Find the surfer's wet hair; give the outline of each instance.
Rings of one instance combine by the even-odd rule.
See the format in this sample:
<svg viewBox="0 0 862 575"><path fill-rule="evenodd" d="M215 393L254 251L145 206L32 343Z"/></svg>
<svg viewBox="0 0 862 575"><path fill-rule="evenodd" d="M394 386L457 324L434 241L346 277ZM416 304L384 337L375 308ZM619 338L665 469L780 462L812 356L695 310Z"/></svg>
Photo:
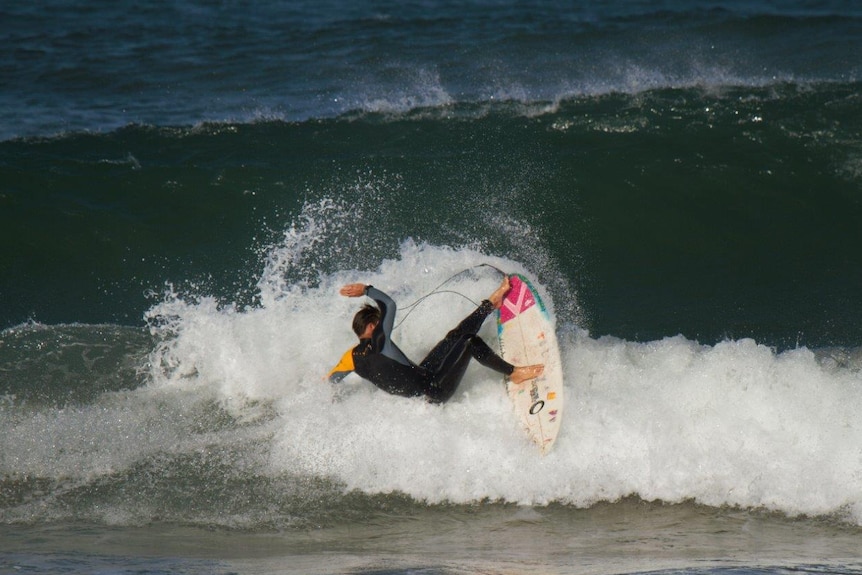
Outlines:
<svg viewBox="0 0 862 575"><path fill-rule="evenodd" d="M380 319L380 310L376 307L366 303L354 316L352 327L357 336L362 336L369 324L375 323L379 323Z"/></svg>

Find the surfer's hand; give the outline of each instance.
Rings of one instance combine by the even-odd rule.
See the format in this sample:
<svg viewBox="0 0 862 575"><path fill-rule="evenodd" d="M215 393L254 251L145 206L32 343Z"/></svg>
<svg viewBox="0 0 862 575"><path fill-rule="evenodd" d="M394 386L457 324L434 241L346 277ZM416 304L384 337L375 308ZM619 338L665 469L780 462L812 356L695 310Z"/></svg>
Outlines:
<svg viewBox="0 0 862 575"><path fill-rule="evenodd" d="M365 295L366 285L361 283L354 283L345 285L341 288L339 293L344 296L349 297L359 297Z"/></svg>

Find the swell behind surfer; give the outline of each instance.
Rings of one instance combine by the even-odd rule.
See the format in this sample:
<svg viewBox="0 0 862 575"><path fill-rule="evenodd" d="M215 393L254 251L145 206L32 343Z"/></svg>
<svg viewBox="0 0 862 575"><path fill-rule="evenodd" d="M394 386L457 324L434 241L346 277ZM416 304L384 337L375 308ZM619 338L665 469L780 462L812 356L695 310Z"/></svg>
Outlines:
<svg viewBox="0 0 862 575"><path fill-rule="evenodd" d="M514 366L497 355L477 334L483 322L494 310L499 308L510 287L506 276L496 291L463 320L440 341L417 366L395 345L391 337L397 305L388 295L372 286L358 283L344 285L340 291L341 295L352 297L368 296L376 302L377 308L367 304L354 315L353 328L360 341L358 345L347 351L329 374L330 382L338 382L352 371L388 393L408 397L424 396L433 403L442 403L451 398L460 383L471 358L475 358L480 364L508 376L512 383L521 384L542 374L544 367L540 365Z"/></svg>

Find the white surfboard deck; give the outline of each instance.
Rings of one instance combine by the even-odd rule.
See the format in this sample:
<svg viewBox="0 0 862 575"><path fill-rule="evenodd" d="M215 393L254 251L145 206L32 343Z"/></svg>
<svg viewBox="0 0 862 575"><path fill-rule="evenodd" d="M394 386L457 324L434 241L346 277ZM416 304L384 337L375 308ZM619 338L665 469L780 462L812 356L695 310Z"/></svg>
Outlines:
<svg viewBox="0 0 862 575"><path fill-rule="evenodd" d="M552 448L560 428L563 404L563 377L559 351L553 321L537 293L527 278L519 274L510 276L511 289L498 311L498 332L503 358L516 366L544 364L544 373L540 377L520 385L507 383L508 393L520 420L529 437L539 448L543 456Z"/></svg>

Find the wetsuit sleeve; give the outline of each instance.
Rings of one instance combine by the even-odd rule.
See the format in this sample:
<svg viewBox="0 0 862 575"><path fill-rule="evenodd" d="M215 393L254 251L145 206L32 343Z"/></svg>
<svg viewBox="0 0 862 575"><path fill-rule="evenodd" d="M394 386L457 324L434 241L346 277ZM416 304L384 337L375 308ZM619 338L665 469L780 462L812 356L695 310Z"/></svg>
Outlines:
<svg viewBox="0 0 862 575"><path fill-rule="evenodd" d="M381 317L380 326L387 340L391 339L391 333L393 328L396 311L396 303L387 294L369 285L366 288L366 295L374 300L381 312Z"/></svg>
<svg viewBox="0 0 862 575"><path fill-rule="evenodd" d="M344 379L349 374L354 371L353 350L352 348L344 353L339 362L328 374L328 380L332 383L337 383Z"/></svg>
<svg viewBox="0 0 862 575"><path fill-rule="evenodd" d="M387 294L369 285L366 289L366 296L374 300L381 312L381 318L371 337L375 351L401 364L413 367L414 365L392 340L391 335L393 329L396 311L396 304Z"/></svg>

